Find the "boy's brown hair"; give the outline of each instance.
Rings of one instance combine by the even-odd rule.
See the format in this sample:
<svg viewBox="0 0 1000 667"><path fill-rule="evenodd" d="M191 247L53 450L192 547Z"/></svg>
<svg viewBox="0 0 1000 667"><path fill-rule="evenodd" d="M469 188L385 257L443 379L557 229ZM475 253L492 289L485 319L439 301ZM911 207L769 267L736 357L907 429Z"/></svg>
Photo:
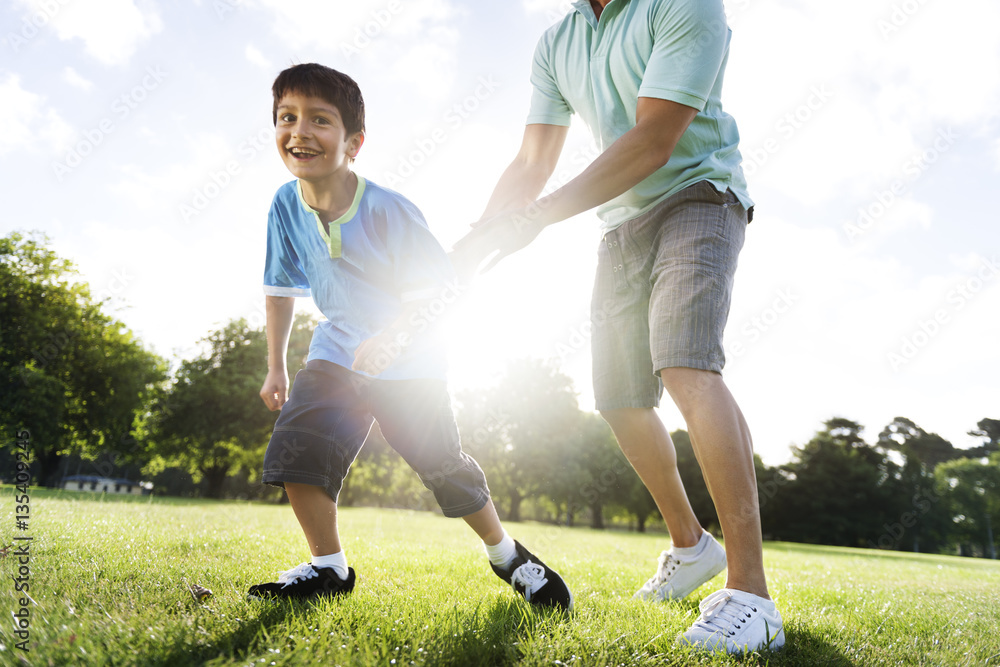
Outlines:
<svg viewBox="0 0 1000 667"><path fill-rule="evenodd" d="M272 120L277 125L277 108L284 94L293 93L320 98L335 106L340 114L348 135L365 131L364 116L364 102L359 86L352 78L334 69L315 63L307 63L293 66L281 72L272 85L273 99Z"/></svg>

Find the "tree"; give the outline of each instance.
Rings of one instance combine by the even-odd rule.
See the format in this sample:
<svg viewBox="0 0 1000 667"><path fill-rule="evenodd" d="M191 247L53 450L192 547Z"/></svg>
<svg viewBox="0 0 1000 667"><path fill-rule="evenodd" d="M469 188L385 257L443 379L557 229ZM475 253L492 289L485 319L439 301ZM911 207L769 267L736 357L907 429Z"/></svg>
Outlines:
<svg viewBox="0 0 1000 667"><path fill-rule="evenodd" d="M776 487L772 532L777 539L802 542L850 546L876 545L886 526L894 522L893 489L886 484L885 457L865 443L861 436L863 426L847 419L836 418L827 421L824 428L802 447L793 447L793 461L781 468L786 481Z"/></svg>
<svg viewBox="0 0 1000 667"><path fill-rule="evenodd" d="M979 437L984 439L984 443L978 447L968 450L968 456L971 458L985 458L996 452L1000 451L1000 420L987 418L977 422L977 429L969 432L968 434L975 437Z"/></svg>
<svg viewBox="0 0 1000 667"><path fill-rule="evenodd" d="M566 437L573 432L579 411L570 379L545 362L534 360L512 361L505 374L496 385L485 390L465 392L458 397L461 404L458 416L463 446L483 467L499 510L511 521L520 521L520 506L526 496L547 493L554 485L564 489L566 479L574 478L574 461L566 452Z"/></svg>
<svg viewBox="0 0 1000 667"><path fill-rule="evenodd" d="M972 459L959 459L942 464L934 471L940 491L949 501L952 517L960 543L975 543L981 545L984 554L993 559L997 558L996 541L994 535L993 522L996 517L1000 517L1000 454L995 453L987 463Z"/></svg>
<svg viewBox="0 0 1000 667"><path fill-rule="evenodd" d="M258 472L276 415L268 410L259 397L259 391L267 366L267 345L265 331L251 328L245 319L238 319L215 331L202 341L207 346L204 355L181 363L171 387L159 396L153 441L156 460L148 471L154 472L170 466L179 466L202 481L207 495L221 498L226 477L240 467L254 475ZM300 314L295 319L289 345L287 366L292 374L303 365L313 324L307 316Z"/></svg>
<svg viewBox="0 0 1000 667"><path fill-rule="evenodd" d="M40 235L25 236L17 232L0 239L0 420L31 432L38 483L51 485L61 457L72 452L91 457L103 452L134 458L142 452L135 444L154 389L166 377L166 362L143 347L122 323L102 312L104 301L96 301L71 261L59 257L47 247L48 238Z"/></svg>
<svg viewBox="0 0 1000 667"><path fill-rule="evenodd" d="M574 485L574 502L589 509L591 518L591 528L604 529L604 507L614 502L621 494L621 489L628 487L636 475L622 453L610 428L602 417L597 414L580 412L579 437L569 455L577 459L580 475Z"/></svg>
<svg viewBox="0 0 1000 667"><path fill-rule="evenodd" d="M895 547L918 551L936 552L943 546L952 527L946 510L937 493L934 471L940 464L960 458L966 454L937 434L929 433L905 417L897 417L880 432L876 446L889 457L898 459L900 463L889 470L896 488L896 514L902 518L896 523L903 531L893 530Z"/></svg>

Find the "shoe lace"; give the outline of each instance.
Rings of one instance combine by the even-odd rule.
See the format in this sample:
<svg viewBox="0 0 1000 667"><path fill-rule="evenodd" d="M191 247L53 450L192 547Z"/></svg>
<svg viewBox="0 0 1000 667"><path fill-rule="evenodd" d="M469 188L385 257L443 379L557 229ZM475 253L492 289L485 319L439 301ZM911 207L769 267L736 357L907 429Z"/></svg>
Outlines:
<svg viewBox="0 0 1000 667"><path fill-rule="evenodd" d="M732 599L732 593L727 590L721 590L711 595L700 603L700 616L694 625L712 633L722 633L731 637L735 635L752 616L752 612L757 612L757 608L752 605L737 602Z"/></svg>
<svg viewBox="0 0 1000 667"><path fill-rule="evenodd" d="M544 567L529 560L525 563L518 567L512 572L511 581L515 586L519 585L523 588L526 601L531 602L531 596L548 583L545 573Z"/></svg>
<svg viewBox="0 0 1000 667"><path fill-rule="evenodd" d="M647 584L655 588L670 580L677 569L681 565L682 560L675 556L669 551L663 551L658 560L658 567L656 572L650 580Z"/></svg>
<svg viewBox="0 0 1000 667"><path fill-rule="evenodd" d="M315 569L310 563L306 562L299 565L287 571L280 573L278 579L277 583L283 584L282 589L299 581L317 577L318 575Z"/></svg>

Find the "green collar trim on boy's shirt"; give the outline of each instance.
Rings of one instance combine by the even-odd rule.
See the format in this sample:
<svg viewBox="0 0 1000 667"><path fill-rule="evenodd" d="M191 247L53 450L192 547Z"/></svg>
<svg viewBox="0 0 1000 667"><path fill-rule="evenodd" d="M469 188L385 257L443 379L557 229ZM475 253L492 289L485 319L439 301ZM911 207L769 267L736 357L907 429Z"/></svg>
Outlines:
<svg viewBox="0 0 1000 667"><path fill-rule="evenodd" d="M297 181L296 185L298 197L302 206L314 216L320 234L326 243L331 258L340 258L342 253L342 246L340 226L353 218L356 214L366 187L366 182L363 177L357 176L358 182L357 188L350 208L336 220L329 222L329 233L321 220L319 213L310 207L306 202L302 194L301 181Z"/></svg>

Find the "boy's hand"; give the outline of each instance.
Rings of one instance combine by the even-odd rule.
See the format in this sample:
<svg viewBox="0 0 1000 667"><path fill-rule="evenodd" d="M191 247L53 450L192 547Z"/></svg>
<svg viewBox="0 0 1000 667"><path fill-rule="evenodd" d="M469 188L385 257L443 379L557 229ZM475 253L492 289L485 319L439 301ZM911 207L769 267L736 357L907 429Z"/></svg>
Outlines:
<svg viewBox="0 0 1000 667"><path fill-rule="evenodd" d="M537 220L526 216L519 212L510 212L476 223L471 231L454 245L453 261L459 271L468 271L470 267L477 268L479 263L491 254L496 253L483 271L488 271L505 257L525 247L536 238L545 225Z"/></svg>
<svg viewBox="0 0 1000 667"><path fill-rule="evenodd" d="M364 341L357 347L352 369L373 376L377 376L387 369L400 355L410 341L408 334L391 329Z"/></svg>
<svg viewBox="0 0 1000 667"><path fill-rule="evenodd" d="M288 388L289 382L287 371L283 370L269 370L263 386L260 391L260 396L269 410L274 411L279 410L288 401Z"/></svg>

